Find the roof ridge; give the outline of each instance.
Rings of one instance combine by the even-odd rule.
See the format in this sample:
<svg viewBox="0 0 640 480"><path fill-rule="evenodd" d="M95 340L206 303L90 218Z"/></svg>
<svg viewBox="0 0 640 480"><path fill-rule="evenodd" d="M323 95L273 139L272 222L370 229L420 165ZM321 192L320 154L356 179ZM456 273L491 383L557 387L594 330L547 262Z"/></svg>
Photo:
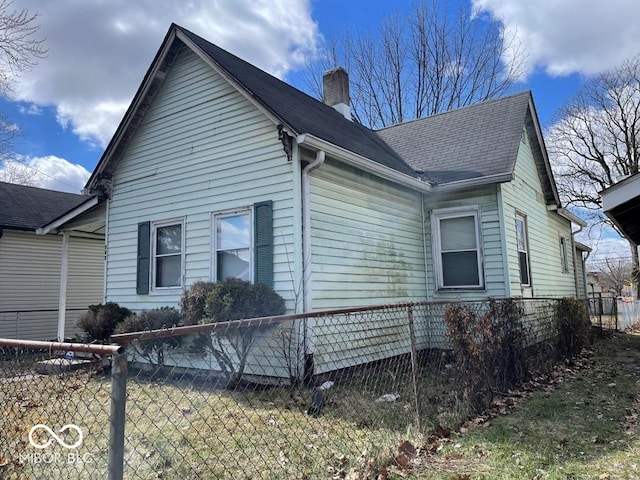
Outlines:
<svg viewBox="0 0 640 480"><path fill-rule="evenodd" d="M401 122L374 130L377 133L386 130L434 118L441 116L476 108L490 104L509 100L520 96L531 95L531 90L529 89L523 91L508 95L507 96L494 98L452 109L424 117L417 118Z"/></svg>

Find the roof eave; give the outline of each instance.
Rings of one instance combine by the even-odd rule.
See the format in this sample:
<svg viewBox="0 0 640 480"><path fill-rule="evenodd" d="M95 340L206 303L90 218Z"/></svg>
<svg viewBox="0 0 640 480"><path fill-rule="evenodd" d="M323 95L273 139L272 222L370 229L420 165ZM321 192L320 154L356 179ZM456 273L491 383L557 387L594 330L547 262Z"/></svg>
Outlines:
<svg viewBox="0 0 640 480"><path fill-rule="evenodd" d="M100 203L100 198L97 196L92 196L91 198L54 220L43 226L35 229L36 235L45 235L51 233L57 233L59 228L66 223L89 210Z"/></svg>
<svg viewBox="0 0 640 480"><path fill-rule="evenodd" d="M370 159L314 136L310 134L301 134L296 139L298 145L307 147L318 150L322 150L327 154L347 164L368 172L385 179L423 193L432 193L432 188L431 184L405 174L376 162Z"/></svg>
<svg viewBox="0 0 640 480"><path fill-rule="evenodd" d="M504 172L502 173L496 174L462 180L440 184L434 186L434 192L450 192L488 185L500 183L506 183L512 181L514 176L512 172Z"/></svg>

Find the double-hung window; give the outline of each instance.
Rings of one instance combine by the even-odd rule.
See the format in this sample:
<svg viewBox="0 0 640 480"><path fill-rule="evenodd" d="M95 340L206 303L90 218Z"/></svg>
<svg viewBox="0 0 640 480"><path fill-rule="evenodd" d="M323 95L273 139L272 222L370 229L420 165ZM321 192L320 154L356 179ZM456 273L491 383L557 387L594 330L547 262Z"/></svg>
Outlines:
<svg viewBox="0 0 640 480"><path fill-rule="evenodd" d="M479 213L477 208L465 208L461 209L457 208L451 209L435 210L432 215L432 224L434 235L434 253L437 272L438 287L442 289L458 288L484 288L484 281L482 267L482 254L479 224Z"/></svg>
<svg viewBox="0 0 640 480"><path fill-rule="evenodd" d="M174 293L183 286L184 270L184 218L166 221L156 222L145 221L138 224L137 266L136 283L136 294L150 294L150 289L155 293Z"/></svg>
<svg viewBox="0 0 640 480"><path fill-rule="evenodd" d="M528 242L527 224L525 215L518 213L515 220L516 228L516 237L519 262L520 280L521 285L526 286L531 286L529 259Z"/></svg>
<svg viewBox="0 0 640 480"><path fill-rule="evenodd" d="M253 254L251 210L247 209L238 211L214 214L214 246L215 280L220 281L230 278L237 278L247 281L253 280L252 269L252 263Z"/></svg>
<svg viewBox="0 0 640 480"><path fill-rule="evenodd" d="M560 247L561 265L562 271L566 273L569 271L568 253L567 248L567 242L566 237L561 236L559 242Z"/></svg>

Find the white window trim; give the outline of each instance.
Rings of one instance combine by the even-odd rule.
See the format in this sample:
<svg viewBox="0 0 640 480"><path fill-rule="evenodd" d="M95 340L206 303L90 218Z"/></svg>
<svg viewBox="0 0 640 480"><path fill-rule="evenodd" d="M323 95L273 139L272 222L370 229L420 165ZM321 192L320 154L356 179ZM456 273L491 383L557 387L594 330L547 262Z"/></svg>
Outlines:
<svg viewBox="0 0 640 480"><path fill-rule="evenodd" d="M217 277L217 254L218 250L216 225L217 219L242 214L249 214L250 235L249 242L250 276L251 283L253 284L255 263L254 258L254 214L252 205L238 208L212 212L211 217L211 233L212 245L210 261L211 269L210 278L212 282L216 282L220 281Z"/></svg>
<svg viewBox="0 0 640 480"><path fill-rule="evenodd" d="M466 206L462 207L457 207L433 210L431 213L431 220L433 247L433 254L436 277L436 284L439 291L480 290L485 289L485 282L483 264L483 245L481 232L480 211L479 206ZM467 285L445 286L444 283L441 256L442 247L441 243L440 226L440 221L447 219L465 217L474 216L476 238L478 270L478 279L479 283L476 285Z"/></svg>
<svg viewBox="0 0 640 480"><path fill-rule="evenodd" d="M150 238L151 246L150 269L150 281L151 287L149 293L153 295L167 295L180 294L185 284L185 217L179 217L167 220L157 221L150 222ZM171 226L174 225L181 225L181 265L180 286L162 287L156 286L156 234L157 228Z"/></svg>
<svg viewBox="0 0 640 480"><path fill-rule="evenodd" d="M532 276L531 267L530 250L528 230L528 226L527 215L521 212L516 212L515 221L516 223L519 218L523 221L525 238L524 238L526 250L527 259L528 283L521 283L522 274L520 270L520 259L519 261L520 251L517 236L517 222L516 225L516 249L518 257L518 278L519 282L522 287L532 287Z"/></svg>

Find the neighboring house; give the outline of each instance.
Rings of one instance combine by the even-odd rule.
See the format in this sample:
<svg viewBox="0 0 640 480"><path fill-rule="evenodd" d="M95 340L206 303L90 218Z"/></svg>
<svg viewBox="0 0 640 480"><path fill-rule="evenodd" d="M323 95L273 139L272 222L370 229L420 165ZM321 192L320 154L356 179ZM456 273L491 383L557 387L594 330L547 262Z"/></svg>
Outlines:
<svg viewBox="0 0 640 480"><path fill-rule="evenodd" d="M75 319L79 312L86 309L88 305L102 302L103 293L104 243L103 226L97 226L97 231L87 231L62 234L37 235L36 232L41 225L51 222L70 211L97 203L97 199L92 197L0 182L0 337L36 340L47 340L74 336ZM61 282L61 270L67 273L66 280Z"/></svg>
<svg viewBox="0 0 640 480"><path fill-rule="evenodd" d="M609 217L627 239L640 246L640 202L640 174L635 174L622 180L601 192L602 204L604 213Z"/></svg>
<svg viewBox="0 0 640 480"><path fill-rule="evenodd" d="M231 276L268 284L284 297L291 312L424 300L467 300L508 297L555 297L584 295L583 251L574 244L571 226L585 223L561 207L531 95L527 92L373 132L350 119L347 72L339 68L325 75L325 105L177 25L172 25L119 127L86 185L86 191L106 198L106 299L136 310L178 304L182 292L197 280L218 280Z"/></svg>

